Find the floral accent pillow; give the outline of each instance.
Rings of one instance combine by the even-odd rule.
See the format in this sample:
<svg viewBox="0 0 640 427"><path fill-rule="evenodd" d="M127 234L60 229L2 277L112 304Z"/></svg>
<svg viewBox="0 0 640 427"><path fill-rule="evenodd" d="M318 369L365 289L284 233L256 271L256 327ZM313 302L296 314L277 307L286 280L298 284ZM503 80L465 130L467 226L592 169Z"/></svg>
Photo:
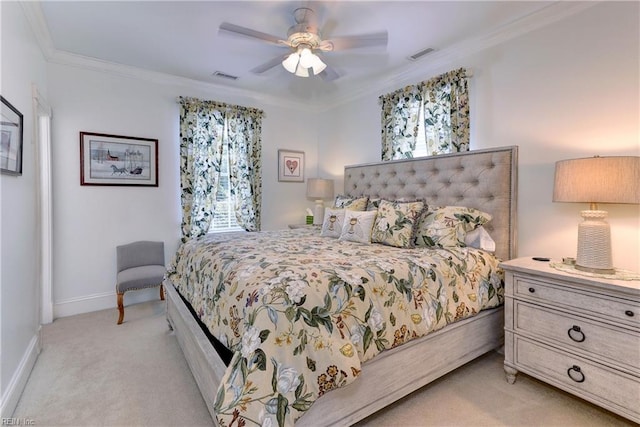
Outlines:
<svg viewBox="0 0 640 427"><path fill-rule="evenodd" d="M371 242L371 234L377 213L377 211L359 211L345 210L345 216L342 231L339 240L343 240L361 243L370 244Z"/></svg>
<svg viewBox="0 0 640 427"><path fill-rule="evenodd" d="M367 206L365 210L370 211L377 210L382 199L380 198L373 198L369 197L367 202Z"/></svg>
<svg viewBox="0 0 640 427"><path fill-rule="evenodd" d="M418 223L425 208L425 203L421 201L403 202L383 200L380 201L378 208L378 214L375 221L372 234L372 242L385 244L385 245L403 248L412 248L415 244L415 233Z"/></svg>
<svg viewBox="0 0 640 427"><path fill-rule="evenodd" d="M347 196L342 195L338 195L335 200L334 207L337 208L342 208L349 209L355 211L364 211L367 206L368 197L364 197L358 198Z"/></svg>
<svg viewBox="0 0 640 427"><path fill-rule="evenodd" d="M321 236L336 238L340 237L342 231L345 215L345 209L336 209L325 207L324 220L322 226L321 232Z"/></svg>
<svg viewBox="0 0 640 427"><path fill-rule="evenodd" d="M434 207L430 206L419 223L416 235L416 246L429 247L466 247L465 238L467 233L487 223L492 217L490 214L471 208L456 206Z"/></svg>

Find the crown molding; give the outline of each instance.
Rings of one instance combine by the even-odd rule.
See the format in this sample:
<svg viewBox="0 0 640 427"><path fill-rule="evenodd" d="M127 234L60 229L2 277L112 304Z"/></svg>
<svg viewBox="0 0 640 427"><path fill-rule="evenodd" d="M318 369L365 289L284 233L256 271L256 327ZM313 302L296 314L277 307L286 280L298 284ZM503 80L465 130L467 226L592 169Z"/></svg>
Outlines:
<svg viewBox="0 0 640 427"><path fill-rule="evenodd" d="M133 78L160 84L175 85L198 90L213 91L222 95L245 98L265 104L304 110L317 113L326 111L370 94L375 96L406 84L412 80L421 81L427 76L440 72L444 68L468 56L569 17L603 2L599 1L583 1L577 2L557 1L537 11L492 30L479 37L458 43L446 49L432 53L415 62L411 62L390 74L380 74L366 80L355 81L346 79L340 83L341 94L314 101L297 101L256 92L139 68L120 64L59 50L54 47L39 1L20 1L28 21L32 28L39 46L48 62L101 72L119 76Z"/></svg>
<svg viewBox="0 0 640 427"><path fill-rule="evenodd" d="M210 92L214 92L222 96L241 97L264 104L299 109L309 107L306 103L298 102L268 95L259 92L229 87L165 73L158 72L89 57L55 49L48 61L53 64L57 64L129 78L141 80L161 85L170 85Z"/></svg>
<svg viewBox="0 0 640 427"><path fill-rule="evenodd" d="M407 84L412 81L423 81L425 77L440 72L446 71L451 64L469 56L564 19L603 2L599 1L586 1L574 2L558 1L528 15L494 29L476 38L460 42L440 51L436 51L417 61L409 63L391 74L381 75L366 81L361 81L342 94L331 99L320 111L326 111L365 96L375 94L375 96L394 90Z"/></svg>
<svg viewBox="0 0 640 427"><path fill-rule="evenodd" d="M39 1L19 1L20 4L33 32L37 42L46 60L49 60L55 50L47 24Z"/></svg>

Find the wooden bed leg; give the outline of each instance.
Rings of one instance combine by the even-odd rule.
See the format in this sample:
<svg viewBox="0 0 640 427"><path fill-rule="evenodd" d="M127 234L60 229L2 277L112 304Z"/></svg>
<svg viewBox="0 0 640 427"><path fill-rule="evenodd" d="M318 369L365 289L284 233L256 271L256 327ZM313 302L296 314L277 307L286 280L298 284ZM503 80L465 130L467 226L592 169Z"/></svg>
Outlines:
<svg viewBox="0 0 640 427"><path fill-rule="evenodd" d="M160 288L160 299L164 301L165 300L164 289L163 285L161 283Z"/></svg>
<svg viewBox="0 0 640 427"><path fill-rule="evenodd" d="M510 384L514 384L515 383L518 370L515 369L509 366L504 365L504 369L505 373L507 382Z"/></svg>
<svg viewBox="0 0 640 427"><path fill-rule="evenodd" d="M125 293L118 293L117 296L117 302L119 313L119 318L117 323L118 325L122 324L124 316L123 298L124 294Z"/></svg>

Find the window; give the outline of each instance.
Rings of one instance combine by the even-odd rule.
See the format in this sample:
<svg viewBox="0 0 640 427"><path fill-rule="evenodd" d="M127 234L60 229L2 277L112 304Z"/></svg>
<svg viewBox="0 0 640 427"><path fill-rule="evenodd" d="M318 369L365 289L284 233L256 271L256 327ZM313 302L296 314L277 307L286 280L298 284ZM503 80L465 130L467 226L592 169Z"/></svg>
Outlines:
<svg viewBox="0 0 640 427"><path fill-rule="evenodd" d="M418 123L418 133L416 139L416 143L415 148L412 153L412 157L421 157L429 155L427 148L426 139L426 135L424 117L424 109L420 108L419 112Z"/></svg>
<svg viewBox="0 0 640 427"><path fill-rule="evenodd" d="M239 231L244 230L237 222L230 190L229 157L227 134L225 129L220 175L219 174L215 205L214 216L208 232L218 232Z"/></svg>
<svg viewBox="0 0 640 427"><path fill-rule="evenodd" d="M382 160L388 160L426 156L454 152L468 151L470 134L467 71L461 68L414 85L406 86L398 90L379 97L382 107Z"/></svg>
<svg viewBox="0 0 640 427"><path fill-rule="evenodd" d="M249 231L256 231L260 229L260 217L262 193L261 160L261 132L263 112L257 109L186 97L179 97L180 111L180 166L182 218L181 225L182 241L203 236L212 231L216 232L243 229ZM235 179L237 171L237 179L230 180L229 172L233 172ZM211 193L215 189L215 200ZM242 193L242 197L234 196Z"/></svg>

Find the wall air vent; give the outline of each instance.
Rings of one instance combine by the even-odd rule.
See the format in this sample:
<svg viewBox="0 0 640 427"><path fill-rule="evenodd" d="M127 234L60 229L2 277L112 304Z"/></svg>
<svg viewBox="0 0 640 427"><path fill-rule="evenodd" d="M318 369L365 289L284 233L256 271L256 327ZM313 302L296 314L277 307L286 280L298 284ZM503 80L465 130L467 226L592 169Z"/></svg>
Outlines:
<svg viewBox="0 0 640 427"><path fill-rule="evenodd" d="M239 76L235 76L218 71L217 71L212 74L215 77L232 80L237 80Z"/></svg>
<svg viewBox="0 0 640 427"><path fill-rule="evenodd" d="M431 48L426 48L408 57L409 60L411 61L415 61L428 54L435 51L435 49Z"/></svg>

